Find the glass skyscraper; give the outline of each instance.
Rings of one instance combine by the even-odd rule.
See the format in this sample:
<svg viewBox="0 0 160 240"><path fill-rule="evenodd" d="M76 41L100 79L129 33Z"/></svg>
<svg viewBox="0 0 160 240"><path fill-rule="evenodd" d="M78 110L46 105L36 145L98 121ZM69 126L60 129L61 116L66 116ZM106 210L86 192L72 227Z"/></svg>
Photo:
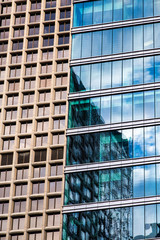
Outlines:
<svg viewBox="0 0 160 240"><path fill-rule="evenodd" d="M72 47L70 65L70 85L68 114L67 147L65 173L65 182L63 216L63 240L120 240L155 239L160 237L160 0L110 0L78 1L74 0L73 8Z"/></svg>

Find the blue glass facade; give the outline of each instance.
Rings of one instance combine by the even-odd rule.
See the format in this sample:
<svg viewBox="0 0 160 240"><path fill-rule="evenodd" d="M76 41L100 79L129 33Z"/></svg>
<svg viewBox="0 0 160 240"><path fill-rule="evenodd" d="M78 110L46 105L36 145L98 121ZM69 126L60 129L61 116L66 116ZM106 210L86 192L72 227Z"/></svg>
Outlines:
<svg viewBox="0 0 160 240"><path fill-rule="evenodd" d="M119 130L92 133L69 136L67 143L68 144L67 149L67 160L66 165L76 165L88 163L103 162L117 160L123 160L127 159L148 157L155 156L160 156L160 125L154 126Z"/></svg>
<svg viewBox="0 0 160 240"><path fill-rule="evenodd" d="M159 227L160 223L160 204L154 204L152 205L140 206L121 208L93 211L89 211L73 213L65 214L63 220L63 239L70 239L74 240L83 239L92 239L97 240L95 239L116 240L114 239L123 240L128 240L147 239L160 237L160 231Z"/></svg>
<svg viewBox="0 0 160 240"><path fill-rule="evenodd" d="M70 91L71 92L91 91L96 90L128 86L160 82L160 55L156 56L146 57L132 59L122 60L117 61L89 64L78 66L71 67Z"/></svg>
<svg viewBox="0 0 160 240"><path fill-rule="evenodd" d="M153 196L160 195L160 164L152 164L148 165L144 165L132 167L119 168L94 171L79 172L70 174L66 174L65 200L65 204L75 204L93 202L112 201L110 200L128 199Z"/></svg>
<svg viewBox="0 0 160 240"><path fill-rule="evenodd" d="M94 57L98 56L115 54L147 50L160 48L160 23L153 23L155 24L150 24L134 26L121 28L112 29L100 31L81 33L77 34L73 34L72 39L72 59L76 59Z"/></svg>
<svg viewBox="0 0 160 240"><path fill-rule="evenodd" d="M160 0L126 0L96 0L94 1L89 1L77 3L74 6L73 27L78 27L97 24L113 22L143 18L156 16L160 15Z"/></svg>
<svg viewBox="0 0 160 240"><path fill-rule="evenodd" d="M152 90L148 91L131 93L115 95L82 99L70 101L69 106L69 120L68 124L69 128L73 128L81 126L106 124L123 122L141 120L149 119L154 118L160 118L160 89L156 90Z"/></svg>
<svg viewBox="0 0 160 240"><path fill-rule="evenodd" d="M67 144L66 157L64 202L63 211L63 240L69 239L76 240L136 240L160 238L160 120L160 0L104 0L84 1L74 2L72 40L70 86L68 114Z"/></svg>

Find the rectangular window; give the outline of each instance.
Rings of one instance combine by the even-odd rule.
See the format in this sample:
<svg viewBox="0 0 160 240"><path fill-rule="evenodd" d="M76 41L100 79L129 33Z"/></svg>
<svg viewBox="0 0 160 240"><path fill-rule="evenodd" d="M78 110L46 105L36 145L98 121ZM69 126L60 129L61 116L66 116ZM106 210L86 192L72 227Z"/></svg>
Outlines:
<svg viewBox="0 0 160 240"><path fill-rule="evenodd" d="M42 136L37 136L36 139L36 146L46 146L48 142L48 136L46 135L40 135Z"/></svg>
<svg viewBox="0 0 160 240"><path fill-rule="evenodd" d="M39 150L35 151L35 155L34 162L37 162L46 161L47 151L46 149L42 149L44 150Z"/></svg>
<svg viewBox="0 0 160 240"><path fill-rule="evenodd" d="M51 78L47 77L49 78L46 77L45 78L41 78L40 81L40 88L52 87L51 86Z"/></svg>
<svg viewBox="0 0 160 240"><path fill-rule="evenodd" d="M22 118L32 118L33 116L33 108L22 108Z"/></svg>
<svg viewBox="0 0 160 240"><path fill-rule="evenodd" d="M28 39L28 49L33 48L38 48L38 39L34 38L36 39Z"/></svg>
<svg viewBox="0 0 160 240"><path fill-rule="evenodd" d="M23 97L23 104L33 103L34 101L34 93L27 93L29 94L24 94Z"/></svg>
<svg viewBox="0 0 160 240"><path fill-rule="evenodd" d="M20 138L19 143L19 148L21 149L26 148L30 148L31 146L31 137L23 137L25 138Z"/></svg>
<svg viewBox="0 0 160 240"><path fill-rule="evenodd" d="M21 15L19 16L15 16L15 24L17 25L21 24L25 24L25 15Z"/></svg>
<svg viewBox="0 0 160 240"><path fill-rule="evenodd" d="M39 26L31 26L29 27L29 31L28 35L38 35L39 33Z"/></svg>
<svg viewBox="0 0 160 240"><path fill-rule="evenodd" d="M28 151L24 152L19 152L18 155L18 164L27 163L29 163L30 153L31 152Z"/></svg>
<svg viewBox="0 0 160 240"><path fill-rule="evenodd" d="M19 12L26 11L26 3L17 3L16 6L16 12Z"/></svg>
<svg viewBox="0 0 160 240"><path fill-rule="evenodd" d="M45 12L45 21L48 21L55 20L55 11L47 11L49 12Z"/></svg>
<svg viewBox="0 0 160 240"><path fill-rule="evenodd" d="M32 13L34 14L30 14L30 23L36 22L40 22L40 14L38 13Z"/></svg>
<svg viewBox="0 0 160 240"><path fill-rule="evenodd" d="M50 113L50 106L46 105L42 105L44 106L39 106L38 109L38 116L48 116Z"/></svg>

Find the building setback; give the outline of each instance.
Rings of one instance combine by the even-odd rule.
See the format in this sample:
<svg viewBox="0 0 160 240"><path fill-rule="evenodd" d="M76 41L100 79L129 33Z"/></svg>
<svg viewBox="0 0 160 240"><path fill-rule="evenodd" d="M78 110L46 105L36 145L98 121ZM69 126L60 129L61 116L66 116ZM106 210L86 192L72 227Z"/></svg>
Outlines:
<svg viewBox="0 0 160 240"><path fill-rule="evenodd" d="M65 185L63 215L63 232L62 239L83 240L98 240L103 239L107 240L156 239L160 237L160 0L120 0L78 1L74 0L73 7L72 50L70 64L70 80L67 139L67 150L65 172Z"/></svg>
<svg viewBox="0 0 160 240"><path fill-rule="evenodd" d="M63 192L63 171L66 148L65 131L67 123L66 118L68 81L71 11L71 0L0 0L0 240L57 240L62 239L62 214Z"/></svg>

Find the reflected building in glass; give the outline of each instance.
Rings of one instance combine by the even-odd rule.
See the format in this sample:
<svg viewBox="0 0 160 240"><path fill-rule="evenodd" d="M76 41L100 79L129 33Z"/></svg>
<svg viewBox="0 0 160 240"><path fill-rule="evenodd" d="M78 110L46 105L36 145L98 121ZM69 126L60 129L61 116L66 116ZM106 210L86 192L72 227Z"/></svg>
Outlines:
<svg viewBox="0 0 160 240"><path fill-rule="evenodd" d="M72 47L70 65L70 92L68 98L68 111L67 149L65 172L65 181L63 215L63 232L62 239L83 240L127 240L158 239L160 235L160 40L160 0L95 0L91 1L75 0L73 6Z"/></svg>

